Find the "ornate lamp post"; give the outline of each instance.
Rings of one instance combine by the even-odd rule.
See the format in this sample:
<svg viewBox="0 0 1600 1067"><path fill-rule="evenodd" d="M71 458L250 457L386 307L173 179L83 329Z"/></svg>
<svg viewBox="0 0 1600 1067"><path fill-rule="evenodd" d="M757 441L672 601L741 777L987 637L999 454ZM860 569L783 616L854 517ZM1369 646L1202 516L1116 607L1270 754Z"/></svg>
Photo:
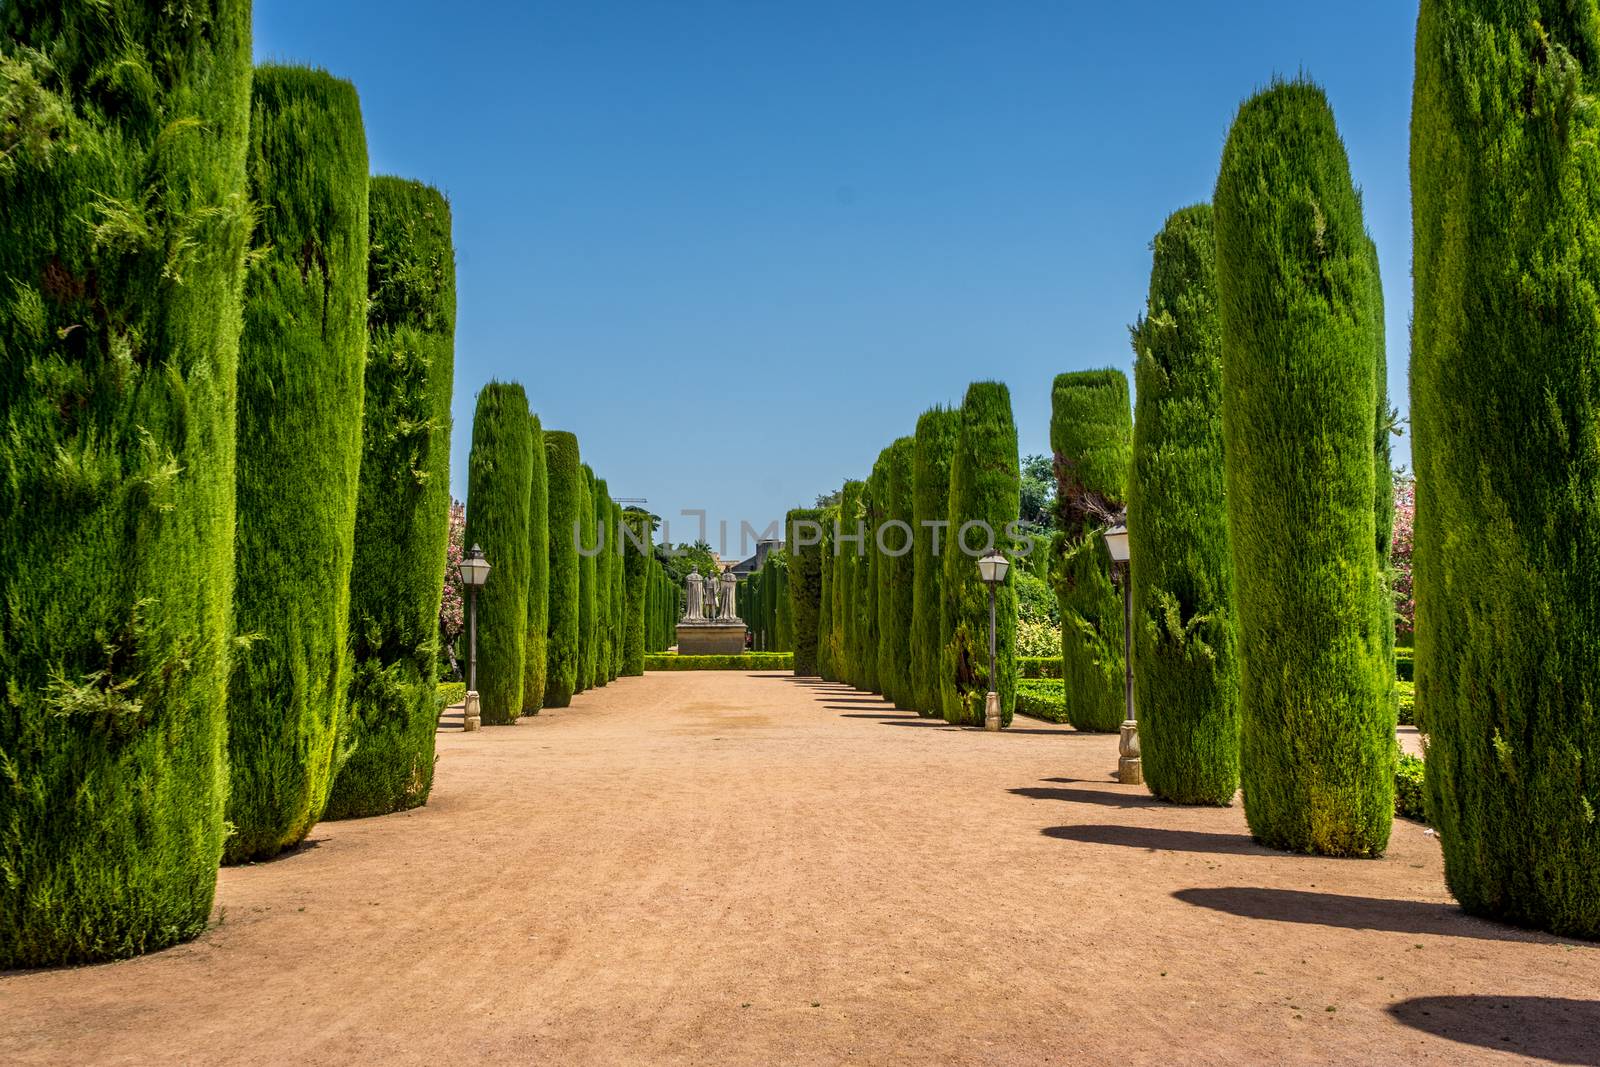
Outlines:
<svg viewBox="0 0 1600 1067"><path fill-rule="evenodd" d="M1131 630L1130 551L1128 531L1124 522L1105 529L1104 537L1113 566L1113 578L1121 588L1124 610L1125 719L1120 729L1118 779L1122 784L1143 785L1142 766L1135 713L1131 647Z"/></svg>
<svg viewBox="0 0 1600 1067"><path fill-rule="evenodd" d="M1001 727L1001 713L999 697L996 691L996 590L1005 580L1009 567L1008 559L996 551L992 551L978 561L981 579L987 585L989 593L989 690L986 697L985 716L985 730L998 731Z"/></svg>
<svg viewBox="0 0 1600 1067"><path fill-rule="evenodd" d="M469 647L468 690L465 697L463 724L464 731L478 730L481 723L479 697L476 687L476 603L478 591L486 582L491 568L479 545L474 544L459 564L460 578L469 591Z"/></svg>

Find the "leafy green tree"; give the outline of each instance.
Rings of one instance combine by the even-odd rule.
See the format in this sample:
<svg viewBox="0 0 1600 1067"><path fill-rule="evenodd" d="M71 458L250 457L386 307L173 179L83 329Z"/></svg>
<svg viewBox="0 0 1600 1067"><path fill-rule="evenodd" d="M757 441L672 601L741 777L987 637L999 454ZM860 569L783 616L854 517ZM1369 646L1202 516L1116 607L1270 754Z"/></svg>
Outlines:
<svg viewBox="0 0 1600 1067"><path fill-rule="evenodd" d="M1175 803L1230 804L1238 787L1239 737L1237 657L1233 625L1222 422L1222 352L1216 301L1216 247L1211 207L1201 203L1172 214L1156 237L1147 309L1132 330L1137 398L1128 496L1135 690L1145 782L1154 794Z"/></svg>
<svg viewBox="0 0 1600 1067"><path fill-rule="evenodd" d="M1241 774L1247 820L1255 836L1274 848L1337 855L1378 855L1386 848L1392 817L1396 747L1392 665L1384 654L1390 612L1378 563L1374 484L1377 398L1373 316L1378 315L1370 244L1344 149L1324 95L1315 85L1279 82L1243 104L1228 137L1214 199L1229 532L1240 650Z"/></svg>
<svg viewBox="0 0 1600 1067"><path fill-rule="evenodd" d="M1411 155L1415 296L1411 391L1415 493L1415 710L1429 739L1426 773L1428 814L1438 830L1449 888L1468 912L1566 935L1600 939L1600 620L1600 304L1595 283L1600 255L1600 110L1600 11L1593 2L1423 0L1418 24Z"/></svg>
<svg viewBox="0 0 1600 1067"><path fill-rule="evenodd" d="M0 528L0 782L0 969L90 961L154 950L200 933L210 912L224 830L226 715L234 540L235 373L248 220L245 173L250 84L250 5L242 0L192 0L187 20L160 14L150 5L17 0L0 5L0 426L0 494L8 519Z"/></svg>
<svg viewBox="0 0 1600 1067"><path fill-rule="evenodd" d="M360 105L354 86L321 71L265 65L254 73L248 170L250 197L259 207L254 242L259 260L247 280L238 368L235 585L235 627L250 639L234 653L228 694L230 787L224 863L269 858L299 843L322 816L336 772L346 704L349 595L360 457L363 374L367 352L368 162Z"/></svg>
<svg viewBox="0 0 1600 1067"><path fill-rule="evenodd" d="M450 512L449 461L455 325L455 275L449 204L440 192L419 182L378 176L369 183L368 343L362 414L363 441L350 587L351 677L345 747L350 754L338 771L324 817L365 817L423 805L432 786L437 718L437 631Z"/></svg>

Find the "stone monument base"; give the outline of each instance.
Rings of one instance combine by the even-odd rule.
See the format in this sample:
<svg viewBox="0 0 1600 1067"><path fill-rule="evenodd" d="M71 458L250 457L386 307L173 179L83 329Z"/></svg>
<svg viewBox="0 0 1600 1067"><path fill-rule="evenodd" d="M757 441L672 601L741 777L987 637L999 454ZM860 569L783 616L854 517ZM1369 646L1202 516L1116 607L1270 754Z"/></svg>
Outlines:
<svg viewBox="0 0 1600 1067"><path fill-rule="evenodd" d="M741 621L727 622L708 622L702 623L680 623L677 627L677 651L679 655L735 655L745 653L746 647L747 625Z"/></svg>

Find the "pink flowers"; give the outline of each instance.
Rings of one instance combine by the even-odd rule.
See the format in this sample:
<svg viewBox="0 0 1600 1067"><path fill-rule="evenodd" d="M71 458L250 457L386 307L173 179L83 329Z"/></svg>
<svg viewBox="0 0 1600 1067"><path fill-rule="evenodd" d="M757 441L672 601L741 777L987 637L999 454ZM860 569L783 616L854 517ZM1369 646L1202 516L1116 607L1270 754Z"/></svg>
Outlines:
<svg viewBox="0 0 1600 1067"><path fill-rule="evenodd" d="M464 596L460 576L460 564L464 553L463 542L465 519L464 506L453 502L450 514L446 555L446 566L439 618L439 628L441 647L451 666L453 675L460 672L456 669L455 644L465 627L464 608Z"/></svg>
<svg viewBox="0 0 1600 1067"><path fill-rule="evenodd" d="M1415 605L1412 582L1413 533L1415 510L1415 480L1412 474L1400 474L1395 477L1395 517L1391 549L1391 563L1393 570L1393 593L1395 598L1397 635L1402 638L1412 637L1414 627Z"/></svg>

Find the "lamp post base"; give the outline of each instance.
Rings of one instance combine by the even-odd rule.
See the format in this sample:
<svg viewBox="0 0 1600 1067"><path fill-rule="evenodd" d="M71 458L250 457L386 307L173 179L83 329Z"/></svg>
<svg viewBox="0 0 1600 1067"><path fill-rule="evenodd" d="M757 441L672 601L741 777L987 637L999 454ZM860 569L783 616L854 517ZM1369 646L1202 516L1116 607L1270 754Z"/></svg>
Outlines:
<svg viewBox="0 0 1600 1067"><path fill-rule="evenodd" d="M477 731L481 726L480 701L478 692L474 690L466 693L464 702L463 723L463 731Z"/></svg>
<svg viewBox="0 0 1600 1067"><path fill-rule="evenodd" d="M1142 762L1136 721L1128 718L1120 726L1118 779L1121 784L1130 785L1143 785Z"/></svg>
<svg viewBox="0 0 1600 1067"><path fill-rule="evenodd" d="M1002 725L999 695L991 690L986 697L984 730L989 731L999 731Z"/></svg>

